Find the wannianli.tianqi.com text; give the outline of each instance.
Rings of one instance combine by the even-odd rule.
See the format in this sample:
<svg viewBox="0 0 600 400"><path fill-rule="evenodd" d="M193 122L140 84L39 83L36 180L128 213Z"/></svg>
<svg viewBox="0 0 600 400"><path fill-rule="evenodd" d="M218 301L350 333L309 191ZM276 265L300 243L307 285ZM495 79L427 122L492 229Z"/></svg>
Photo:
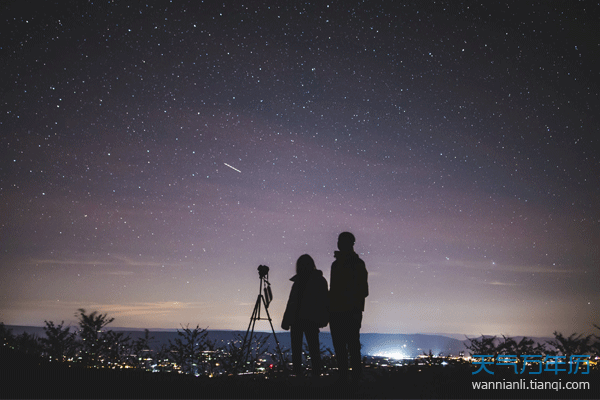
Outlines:
<svg viewBox="0 0 600 400"><path fill-rule="evenodd" d="M590 382L567 382L563 383L562 381L542 381L535 379L521 379L517 381L487 381L471 382L473 390L514 390L512 389L521 390L553 390L557 391L564 390L590 390Z"/></svg>

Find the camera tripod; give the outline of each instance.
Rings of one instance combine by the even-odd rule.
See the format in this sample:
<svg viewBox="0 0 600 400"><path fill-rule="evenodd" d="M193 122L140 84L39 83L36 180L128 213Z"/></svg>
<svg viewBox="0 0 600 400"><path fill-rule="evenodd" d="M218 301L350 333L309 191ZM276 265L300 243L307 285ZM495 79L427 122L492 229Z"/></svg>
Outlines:
<svg viewBox="0 0 600 400"><path fill-rule="evenodd" d="M242 350L243 348L245 353L244 361L244 365L246 364L251 351L251 347L255 325L257 320L268 320L272 330L273 336L275 340L280 363L280 368L285 368L285 363L282 351L274 329L270 315L268 311L268 306L273 298L268 277L268 273L269 267L262 265L258 267L260 279L259 293L255 305L248 328L245 335ZM263 305L267 316L266 318L261 317L261 304Z"/></svg>

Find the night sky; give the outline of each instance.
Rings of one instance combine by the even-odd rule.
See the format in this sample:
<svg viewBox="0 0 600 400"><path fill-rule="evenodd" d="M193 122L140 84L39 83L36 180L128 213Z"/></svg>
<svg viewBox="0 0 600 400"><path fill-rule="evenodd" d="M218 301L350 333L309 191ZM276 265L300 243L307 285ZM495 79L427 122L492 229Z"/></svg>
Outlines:
<svg viewBox="0 0 600 400"><path fill-rule="evenodd" d="M486 2L267 2L233 1L218 2L56 1L38 7L27 1L2 2L0 129L2 133L0 171L0 320L6 324L43 326L44 320L74 324L78 307L116 317L111 326L173 329L187 324L215 329L246 330L259 289L258 264L268 264L274 299L269 310L279 330L298 256L309 253L328 281L338 234L347 230L356 234L356 250L367 264L370 288L361 331L385 333L452 333L550 336L554 332L592 332L600 320L600 194L599 115L600 5L592 1ZM256 328L271 329L265 320Z"/></svg>

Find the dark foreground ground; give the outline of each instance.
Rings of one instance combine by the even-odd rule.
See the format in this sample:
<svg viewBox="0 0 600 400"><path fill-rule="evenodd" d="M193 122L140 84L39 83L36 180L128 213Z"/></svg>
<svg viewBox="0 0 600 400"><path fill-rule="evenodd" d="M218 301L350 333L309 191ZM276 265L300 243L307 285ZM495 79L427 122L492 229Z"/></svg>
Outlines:
<svg viewBox="0 0 600 400"><path fill-rule="evenodd" d="M393 371L365 368L365 378L357 384L336 385L335 376L328 376L317 379L301 379L283 375L267 377L263 375L252 375L209 378L169 373L153 373L129 370L103 370L76 368L68 368L62 365L31 363L4 360L0 369L0 398L58 398L62 399L133 398L218 398L222 399L285 398L506 398L544 399L549 398L600 398L600 373L592 370L589 375L575 375L546 373L541 375L517 375L513 374L473 375L471 366L454 366L412 367ZM569 382L589 382L590 389L566 390L472 389L473 381L519 382L521 378L528 381L533 378L538 382L556 382L565 385Z"/></svg>

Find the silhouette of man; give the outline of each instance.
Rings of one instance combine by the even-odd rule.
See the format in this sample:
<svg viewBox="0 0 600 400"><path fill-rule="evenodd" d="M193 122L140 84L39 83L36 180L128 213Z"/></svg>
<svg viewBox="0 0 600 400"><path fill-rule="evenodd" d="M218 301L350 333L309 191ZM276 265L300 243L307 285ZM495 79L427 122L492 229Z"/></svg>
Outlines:
<svg viewBox="0 0 600 400"><path fill-rule="evenodd" d="M368 295L368 274L364 262L354 251L355 236L349 232L344 232L339 235L337 244L339 251L335 251L334 255L336 259L331 266L330 287L329 295L330 301L330 329L334 348L336 355L341 383L348 379L348 353L350 357L352 371L352 377L355 382L361 377L362 371L360 346L360 331L365 302L365 299Z"/></svg>

